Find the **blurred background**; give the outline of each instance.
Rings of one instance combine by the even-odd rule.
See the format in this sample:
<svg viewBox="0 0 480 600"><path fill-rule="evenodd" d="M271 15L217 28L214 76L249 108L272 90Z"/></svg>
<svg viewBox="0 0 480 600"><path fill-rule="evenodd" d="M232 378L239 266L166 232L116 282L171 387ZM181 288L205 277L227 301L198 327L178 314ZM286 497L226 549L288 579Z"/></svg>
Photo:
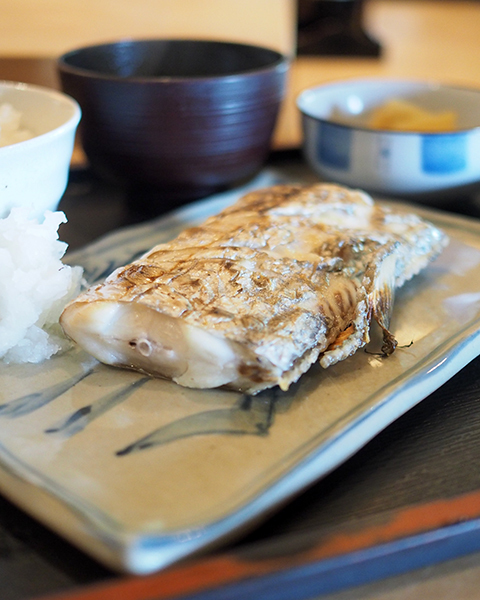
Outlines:
<svg viewBox="0 0 480 600"><path fill-rule="evenodd" d="M295 0L190 0L79 0L7 0L2 3L0 25L0 56L55 56L75 47L125 37L205 37L267 45L288 53L294 48L294 17L296 9Z"/></svg>
<svg viewBox="0 0 480 600"><path fill-rule="evenodd" d="M432 79L452 84L480 87L480 64L478 57L480 46L480 3L472 0L244 0L88 0L6 0L0 4L0 79L16 79L58 87L58 81L54 61L59 55L75 47L123 38L172 37L210 38L253 43L271 47L290 55L297 55L297 41L301 36L299 25L304 26L315 11L331 11L334 5L351 16L353 26L358 28L359 20L363 31L378 47L378 54L368 47L355 46L357 53L331 55L323 45L317 55L299 52L292 69L288 91L274 140L274 148L298 147L300 140L300 123L294 101L299 91L326 81L351 77L381 76ZM319 35L328 35L339 23L329 18L328 23L314 25Z"/></svg>

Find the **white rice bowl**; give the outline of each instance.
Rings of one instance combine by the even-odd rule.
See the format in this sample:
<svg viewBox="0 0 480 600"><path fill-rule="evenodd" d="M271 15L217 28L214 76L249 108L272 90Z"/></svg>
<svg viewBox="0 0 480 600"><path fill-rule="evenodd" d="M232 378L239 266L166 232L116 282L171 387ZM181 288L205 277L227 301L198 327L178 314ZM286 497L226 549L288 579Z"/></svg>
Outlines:
<svg viewBox="0 0 480 600"><path fill-rule="evenodd" d="M31 217L28 210L24 208L13 208L8 216L0 221L0 334L0 359L7 363L38 363L70 347L70 343L64 335L59 324L59 317L66 303L79 293L83 272L83 268L66 266L62 260L68 245L58 239L58 229L61 223L66 221L65 213L58 211L54 212L46 211L42 222Z"/></svg>
<svg viewBox="0 0 480 600"><path fill-rule="evenodd" d="M0 104L0 147L6 146L28 140L33 138L35 134L21 126L22 114L19 110L18 112L10 103Z"/></svg>

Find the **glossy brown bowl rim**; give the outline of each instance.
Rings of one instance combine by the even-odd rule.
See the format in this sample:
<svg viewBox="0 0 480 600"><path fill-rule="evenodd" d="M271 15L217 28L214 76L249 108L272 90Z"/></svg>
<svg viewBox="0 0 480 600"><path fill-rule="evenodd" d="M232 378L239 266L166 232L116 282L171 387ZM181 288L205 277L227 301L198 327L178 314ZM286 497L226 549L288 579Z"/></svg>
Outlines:
<svg viewBox="0 0 480 600"><path fill-rule="evenodd" d="M146 83L199 82L213 80L217 81L257 75L267 72L274 72L282 69L287 70L290 62L290 58L278 50L265 46L240 42L232 42L223 40L192 38L125 38L125 39L84 46L72 49L57 58L57 68L62 72L87 78L102 80L113 82ZM122 76L105 73L101 71L72 65L67 62L69 57L88 51L103 48L137 44L146 45L158 43L171 43L181 43L185 42L206 45L210 44L240 47L270 52L273 60L266 65L224 74L191 76L148 76L142 75Z"/></svg>

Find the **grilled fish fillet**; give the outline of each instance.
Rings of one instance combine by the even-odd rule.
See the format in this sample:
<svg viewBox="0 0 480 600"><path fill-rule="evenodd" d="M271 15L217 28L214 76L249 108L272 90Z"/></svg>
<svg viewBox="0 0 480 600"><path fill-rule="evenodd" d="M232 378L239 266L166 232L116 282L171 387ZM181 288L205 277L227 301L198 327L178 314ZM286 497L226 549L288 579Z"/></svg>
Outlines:
<svg viewBox="0 0 480 600"><path fill-rule="evenodd" d="M318 360L324 368L348 357L368 342L372 318L383 328L383 354L392 354L397 344L389 329L395 289L423 269L445 246L448 240L440 230L413 214L402 214L376 205L366 193L330 184L313 186L283 185L252 192L201 226L188 229L172 241L155 247L138 260L113 272L103 283L86 291L66 307L60 320L66 334L100 361L112 365L130 368L155 376L169 378L186 387L209 388L224 386L252 394L278 384L284 391Z"/></svg>

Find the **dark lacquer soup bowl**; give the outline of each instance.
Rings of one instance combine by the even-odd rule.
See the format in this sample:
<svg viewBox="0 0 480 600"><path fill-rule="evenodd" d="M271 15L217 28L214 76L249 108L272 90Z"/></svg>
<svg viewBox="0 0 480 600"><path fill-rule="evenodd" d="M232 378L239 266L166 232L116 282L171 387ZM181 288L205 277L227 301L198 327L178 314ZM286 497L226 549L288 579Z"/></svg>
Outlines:
<svg viewBox="0 0 480 600"><path fill-rule="evenodd" d="M260 170L270 151L275 123L284 94L289 62L287 58L275 50L245 44L199 40L126 40L72 50L59 58L58 67L63 90L76 99L82 108L83 118L80 134L84 150L92 169L101 175L127 186L132 190L152 190L156 202L183 203L232 186L253 176Z"/></svg>

